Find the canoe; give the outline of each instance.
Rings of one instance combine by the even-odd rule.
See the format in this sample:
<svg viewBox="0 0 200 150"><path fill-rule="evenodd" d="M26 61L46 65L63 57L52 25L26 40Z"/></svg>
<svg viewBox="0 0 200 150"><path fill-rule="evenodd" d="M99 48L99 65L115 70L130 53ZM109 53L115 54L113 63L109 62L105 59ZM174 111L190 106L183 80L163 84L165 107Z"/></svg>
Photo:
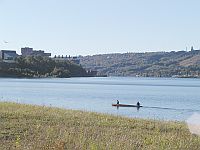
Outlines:
<svg viewBox="0 0 200 150"><path fill-rule="evenodd" d="M124 104L112 104L112 106L121 107L143 107L140 105L141 106L136 105Z"/></svg>

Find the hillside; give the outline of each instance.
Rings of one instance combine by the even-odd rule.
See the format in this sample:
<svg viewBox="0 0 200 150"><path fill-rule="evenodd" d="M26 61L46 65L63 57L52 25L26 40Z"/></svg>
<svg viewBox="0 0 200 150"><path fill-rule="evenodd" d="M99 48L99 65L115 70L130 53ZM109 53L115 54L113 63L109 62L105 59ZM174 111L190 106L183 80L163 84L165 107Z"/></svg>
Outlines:
<svg viewBox="0 0 200 150"><path fill-rule="evenodd" d="M187 51L182 51L174 52L176 51L168 52L157 52L135 53L127 53L119 54L121 53L111 54L106 54L89 56L81 57L81 63L83 67L89 69L93 70L97 70L99 75L118 76L133 76L156 77L200 77L200 51L197 50L186 52Z"/></svg>

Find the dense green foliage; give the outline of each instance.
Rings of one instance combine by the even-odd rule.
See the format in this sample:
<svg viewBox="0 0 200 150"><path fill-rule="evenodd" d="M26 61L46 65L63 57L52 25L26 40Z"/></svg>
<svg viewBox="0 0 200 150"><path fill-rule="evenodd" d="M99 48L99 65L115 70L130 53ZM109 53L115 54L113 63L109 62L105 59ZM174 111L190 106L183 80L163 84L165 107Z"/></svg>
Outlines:
<svg viewBox="0 0 200 150"><path fill-rule="evenodd" d="M89 69L96 70L101 74L105 74L109 76L134 76L157 77L174 77L172 76L181 77L200 77L200 51L196 50L187 52L186 51L182 51L174 52L176 51L168 52L157 52L135 53L129 53L119 54L120 53L113 54L107 54L81 57L81 62L82 66Z"/></svg>
<svg viewBox="0 0 200 150"><path fill-rule="evenodd" d="M0 149L4 150L7 149L15 149L19 150L28 149L32 150L49 149L54 149L58 150L67 149L81 149L85 150L89 149L94 150L118 149L120 150L124 149L129 150L162 150L166 149L175 150L199 150L200 144L200 139L197 135L192 135L185 124L180 122L163 122L150 120L132 119L125 118L80 111L76 111L60 109L48 107L43 107L10 103L4 103L0 102Z"/></svg>
<svg viewBox="0 0 200 150"><path fill-rule="evenodd" d="M70 77L89 76L88 75L84 69L79 65L73 63L69 61L65 61L59 62L61 61L56 61L48 57L34 56L29 56L27 57L20 57L16 58L15 63L10 63L0 62L0 76L3 77L59 77L63 78Z"/></svg>

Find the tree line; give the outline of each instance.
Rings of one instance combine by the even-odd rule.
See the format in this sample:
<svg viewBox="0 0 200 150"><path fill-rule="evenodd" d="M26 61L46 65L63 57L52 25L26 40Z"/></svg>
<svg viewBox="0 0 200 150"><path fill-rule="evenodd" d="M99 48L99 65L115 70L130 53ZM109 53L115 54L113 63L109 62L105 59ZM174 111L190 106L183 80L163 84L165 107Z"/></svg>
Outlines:
<svg viewBox="0 0 200 150"><path fill-rule="evenodd" d="M22 57L22 56L16 58L14 63L8 63L1 61L0 64L0 76L3 77L24 77L31 78L36 77L34 78L47 77L55 77L62 78L77 77L81 77L92 76L80 65L74 64L73 62L67 61L60 62L60 61L53 60L52 58L39 56L32 56Z"/></svg>

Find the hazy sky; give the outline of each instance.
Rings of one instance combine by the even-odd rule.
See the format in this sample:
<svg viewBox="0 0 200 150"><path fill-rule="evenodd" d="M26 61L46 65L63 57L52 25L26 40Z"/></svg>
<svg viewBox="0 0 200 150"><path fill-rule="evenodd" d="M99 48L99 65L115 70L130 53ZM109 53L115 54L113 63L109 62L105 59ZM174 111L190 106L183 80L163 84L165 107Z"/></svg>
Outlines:
<svg viewBox="0 0 200 150"><path fill-rule="evenodd" d="M107 53L122 52L120 53L131 52L158 51L182 50L188 48L189 50L192 45L196 48L200 48L200 0L0 0L0 49L13 49L20 53L20 48L27 46L32 47L35 49L42 49L52 53L52 55L58 54L62 55L90 55L102 53ZM10 43L5 43L4 41L8 41Z"/></svg>

